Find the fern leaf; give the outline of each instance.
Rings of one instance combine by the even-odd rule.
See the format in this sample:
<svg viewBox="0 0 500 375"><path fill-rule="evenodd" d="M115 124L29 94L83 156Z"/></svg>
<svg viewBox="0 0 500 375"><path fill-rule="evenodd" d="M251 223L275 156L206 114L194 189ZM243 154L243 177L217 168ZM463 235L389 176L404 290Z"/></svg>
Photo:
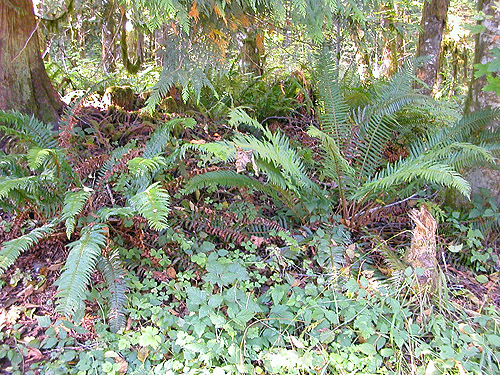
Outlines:
<svg viewBox="0 0 500 375"><path fill-rule="evenodd" d="M260 131L264 131L263 126L256 120L248 115L246 111L247 107L240 106L230 110L229 115L228 125L235 129L237 129L240 124L245 124L251 126Z"/></svg>
<svg viewBox="0 0 500 375"><path fill-rule="evenodd" d="M334 59L328 51L325 50L320 54L318 64L319 78L319 89L322 106L320 116L320 120L323 130L333 135L334 138L338 144L346 139L349 131L349 127L347 121L349 111L349 107L346 102L341 93L341 88L339 83L338 70L334 63Z"/></svg>
<svg viewBox="0 0 500 375"><path fill-rule="evenodd" d="M61 219L65 220L65 224L67 237L69 240L75 228L76 220L76 216L81 213L86 203L90 196L92 191L89 189L85 188L74 192L70 192L65 195L63 209Z"/></svg>
<svg viewBox="0 0 500 375"><path fill-rule="evenodd" d="M155 230L162 230L168 228L168 221L170 198L169 194L167 190L160 187L158 182L151 185L143 191L130 198L130 202L135 209L145 218L147 219L151 227Z"/></svg>
<svg viewBox="0 0 500 375"><path fill-rule="evenodd" d="M38 176L29 176L25 177L13 178L8 177L0 178L0 199L5 199L12 191L17 190L24 190L34 181L38 180Z"/></svg>
<svg viewBox="0 0 500 375"><path fill-rule="evenodd" d="M329 170L332 170L335 174L335 179L338 180L342 177L342 174L345 174L351 178L353 177L355 172L353 168L349 165L347 161L342 154L340 149L335 141L332 137L315 127L310 127L307 132L310 136L318 138L321 141L323 150L325 151L328 156L328 160L326 162L330 161L336 167L334 168L328 165L324 167Z"/></svg>
<svg viewBox="0 0 500 375"><path fill-rule="evenodd" d="M181 192L183 194L190 194L197 190L208 187L220 185L228 188L232 187L247 188L254 188L261 191L267 190L265 186L258 181L247 176L235 172L231 170L219 170L217 171L212 171L202 174L197 175L190 179L184 188Z"/></svg>
<svg viewBox="0 0 500 375"><path fill-rule="evenodd" d="M469 184L461 175L448 165L427 161L423 162L418 160L406 160L387 167L383 170L375 175L370 182L363 184L357 191L353 192L351 199L360 200L368 194L386 191L391 188L393 188L399 184L412 182L417 179L421 179L429 183L434 183L453 188L468 197L470 194L471 188Z"/></svg>
<svg viewBox="0 0 500 375"><path fill-rule="evenodd" d="M104 207L97 212L97 214L100 220L104 222L108 221L112 216L117 216L123 218L131 218L134 216L135 212L133 208L131 207Z"/></svg>
<svg viewBox="0 0 500 375"><path fill-rule="evenodd" d="M165 158L161 156L155 156L151 158L136 157L128 162L128 167L131 173L136 176L141 177L148 176L152 176L162 168L167 168L167 162Z"/></svg>
<svg viewBox="0 0 500 375"><path fill-rule="evenodd" d="M85 298L86 289L96 265L97 258L101 253L102 248L106 245L106 239L108 231L108 227L103 224L97 224L83 228L81 233L81 237L77 240L67 245L70 251L61 275L57 281L58 289L57 311L61 312L67 316L72 316Z"/></svg>
<svg viewBox="0 0 500 375"><path fill-rule="evenodd" d="M0 276L12 265L22 252L27 251L31 247L36 244L42 239L54 231L54 223L52 222L41 227L37 228L22 236L12 240L3 243L0 249Z"/></svg>
<svg viewBox="0 0 500 375"><path fill-rule="evenodd" d="M111 294L108 300L109 307L109 311L107 315L112 333L113 332L117 332L125 323L124 307L127 302L127 296L128 288L126 284L126 272L119 258L119 253L118 249L115 249L105 256L100 257L97 264L97 267L104 277L107 291Z"/></svg>
<svg viewBox="0 0 500 375"><path fill-rule="evenodd" d="M13 136L22 142L25 142L37 147L53 149L58 146L54 134L51 124L46 124L40 121L33 116L26 115L16 111L0 111L0 130L6 135Z"/></svg>

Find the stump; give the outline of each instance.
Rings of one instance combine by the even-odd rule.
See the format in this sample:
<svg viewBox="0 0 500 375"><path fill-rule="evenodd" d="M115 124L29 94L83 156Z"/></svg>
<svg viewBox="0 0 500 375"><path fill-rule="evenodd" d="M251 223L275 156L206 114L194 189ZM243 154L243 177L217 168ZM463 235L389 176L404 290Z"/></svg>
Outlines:
<svg viewBox="0 0 500 375"><path fill-rule="evenodd" d="M431 214L423 204L419 209L414 209L410 211L409 216L415 224L412 234L411 246L406 255L405 260L411 267L424 269L423 274L417 277L420 284L425 284L437 287L439 283L439 272L436 254L436 239L437 223Z"/></svg>

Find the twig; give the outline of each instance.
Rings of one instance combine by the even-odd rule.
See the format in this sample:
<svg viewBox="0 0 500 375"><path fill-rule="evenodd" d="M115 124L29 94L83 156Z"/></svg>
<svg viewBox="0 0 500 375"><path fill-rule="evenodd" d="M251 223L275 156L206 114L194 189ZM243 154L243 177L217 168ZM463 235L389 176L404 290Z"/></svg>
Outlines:
<svg viewBox="0 0 500 375"><path fill-rule="evenodd" d="M26 49L27 45L32 38L34 34L37 30L40 22L40 20L38 20L37 23L32 31L30 35L26 41L24 45L17 55L14 58L11 62L12 63L19 57L22 52Z"/></svg>
<svg viewBox="0 0 500 375"><path fill-rule="evenodd" d="M370 214L379 210L395 206L403 203L410 200L414 199L418 197L418 194L413 194L413 195L404 199L382 206L372 208L367 211L365 211L359 212L349 218L349 220L351 220L365 214L365 213Z"/></svg>

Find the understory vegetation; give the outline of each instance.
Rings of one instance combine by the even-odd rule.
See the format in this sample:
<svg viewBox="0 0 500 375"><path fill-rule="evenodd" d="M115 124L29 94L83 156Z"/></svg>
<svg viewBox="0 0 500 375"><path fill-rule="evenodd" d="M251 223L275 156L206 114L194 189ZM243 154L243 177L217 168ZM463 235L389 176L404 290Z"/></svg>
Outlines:
<svg viewBox="0 0 500 375"><path fill-rule="evenodd" d="M411 4L384 10L381 17L367 2L323 3L319 10L310 4L271 2L234 5L190 2L188 12L179 11L180 5L138 1L113 4L122 23L95 28L95 10L70 3L89 20L71 19L56 32L46 25L45 36L50 39L44 68L66 103L58 124L42 122L37 117L15 110L0 110L0 373L33 375L286 374L500 374L500 259L499 244L500 211L497 198L488 189L473 189L466 174L479 168L498 170L500 108L465 108L468 74L442 61L442 79L432 97L418 72L426 58L412 56L417 42L409 42L417 12ZM123 62L104 61L105 27L116 26ZM448 40L443 53L450 53L456 63L472 60L472 47ZM382 57L384 43L402 51L390 73L382 74ZM152 44L150 55L132 61L130 41ZM498 54L494 60L476 67L496 85ZM85 43L65 49L63 43L81 33ZM168 53L155 55L159 29ZM242 57L249 42L260 63ZM472 15L471 5L464 0L452 6ZM374 29L379 16L392 25L384 31ZM136 34L126 30L127 16L135 22ZM163 11L168 12L171 24L158 21ZM363 73L361 68L372 63L372 73ZM39 2L50 9L55 4Z"/></svg>

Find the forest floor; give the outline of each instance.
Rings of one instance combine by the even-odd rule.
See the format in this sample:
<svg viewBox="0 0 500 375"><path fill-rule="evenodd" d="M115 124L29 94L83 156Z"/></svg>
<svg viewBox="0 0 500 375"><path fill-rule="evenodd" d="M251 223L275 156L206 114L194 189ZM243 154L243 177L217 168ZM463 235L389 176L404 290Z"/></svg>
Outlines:
<svg viewBox="0 0 500 375"><path fill-rule="evenodd" d="M63 227L39 244L20 256L15 263L2 277L4 283L0 296L0 331L6 332L16 326L19 333L4 336L3 343L15 348L16 343L36 339L40 343L47 341L47 335L36 317L45 316L54 322L65 318L56 312L55 304L57 288L54 282L59 276L68 254L66 235ZM93 105L81 106L72 115L70 122L73 128L90 129L86 136L89 143L80 145L78 152L82 168L106 158L112 143L123 145L132 140L143 142L160 122L169 117L152 118L135 111L126 111L113 107L106 109L104 105L93 101ZM489 274L486 280L478 280L474 271L455 263L446 264L442 249L440 262L442 270L446 276L448 289L455 292L450 299L451 303L461 307L471 317L479 315L487 308L500 309L500 277L498 272ZM364 233L352 234L361 254L369 254L370 259L382 268L384 263L370 241L366 241L370 236L380 238L396 251L409 245L409 235L403 235L391 240L395 234L410 231L410 222L407 215L412 203L406 202L381 211L367 223ZM142 256L149 259L151 263L141 265L138 274L141 283L150 276L159 283L175 280L187 270L193 269L191 255L181 252L178 246L173 246L170 250L175 263L166 268L160 265L161 260L144 249ZM100 333L95 330L96 322L101 320L101 306L94 298L87 306L81 324L86 330L82 334L68 328L68 334L75 339L73 344L64 350L86 351L90 348L89 343L98 342ZM183 142L208 142L221 140L231 135L232 130L223 124L209 123L201 116L195 120L205 125L183 131ZM272 123L270 127L279 128L302 146L314 149L314 141L305 132L302 118L283 118ZM61 349L57 347L46 348L26 346L27 351L23 352L22 368L28 369L35 363L50 362ZM21 234L21 223L27 219L38 220L34 217L13 216L3 211L0 238L2 242L16 237ZM293 266L283 270L294 279L294 287L305 287L308 269L303 266ZM214 231L209 237L216 248L224 248L235 238L218 237ZM219 195L216 191L211 197L210 207L231 204L227 200L227 195ZM197 269L192 275L192 284L202 286L207 271ZM185 301L177 301L175 316L180 317L189 314ZM197 226L190 228L184 227L180 229L186 238L198 238ZM132 227L127 235L131 242L122 246L135 247L138 235ZM154 243L157 238L155 233L141 233L141 241ZM3 374L11 373L10 361L6 357L0 361ZM134 322L134 318L128 317L125 331L130 330L132 326L140 326L146 323L147 318L142 322ZM266 246L257 246L256 254L264 259L269 256ZM102 283L102 276L96 272L92 277L92 286ZM294 264L305 264L310 252L300 255ZM186 167L196 169L197 159L185 161ZM265 270L260 276L270 280L269 270ZM252 276L248 281L252 283L260 283ZM172 206L181 205L174 198ZM218 196L223 196L224 200L218 201ZM64 141L64 129L61 137Z"/></svg>

